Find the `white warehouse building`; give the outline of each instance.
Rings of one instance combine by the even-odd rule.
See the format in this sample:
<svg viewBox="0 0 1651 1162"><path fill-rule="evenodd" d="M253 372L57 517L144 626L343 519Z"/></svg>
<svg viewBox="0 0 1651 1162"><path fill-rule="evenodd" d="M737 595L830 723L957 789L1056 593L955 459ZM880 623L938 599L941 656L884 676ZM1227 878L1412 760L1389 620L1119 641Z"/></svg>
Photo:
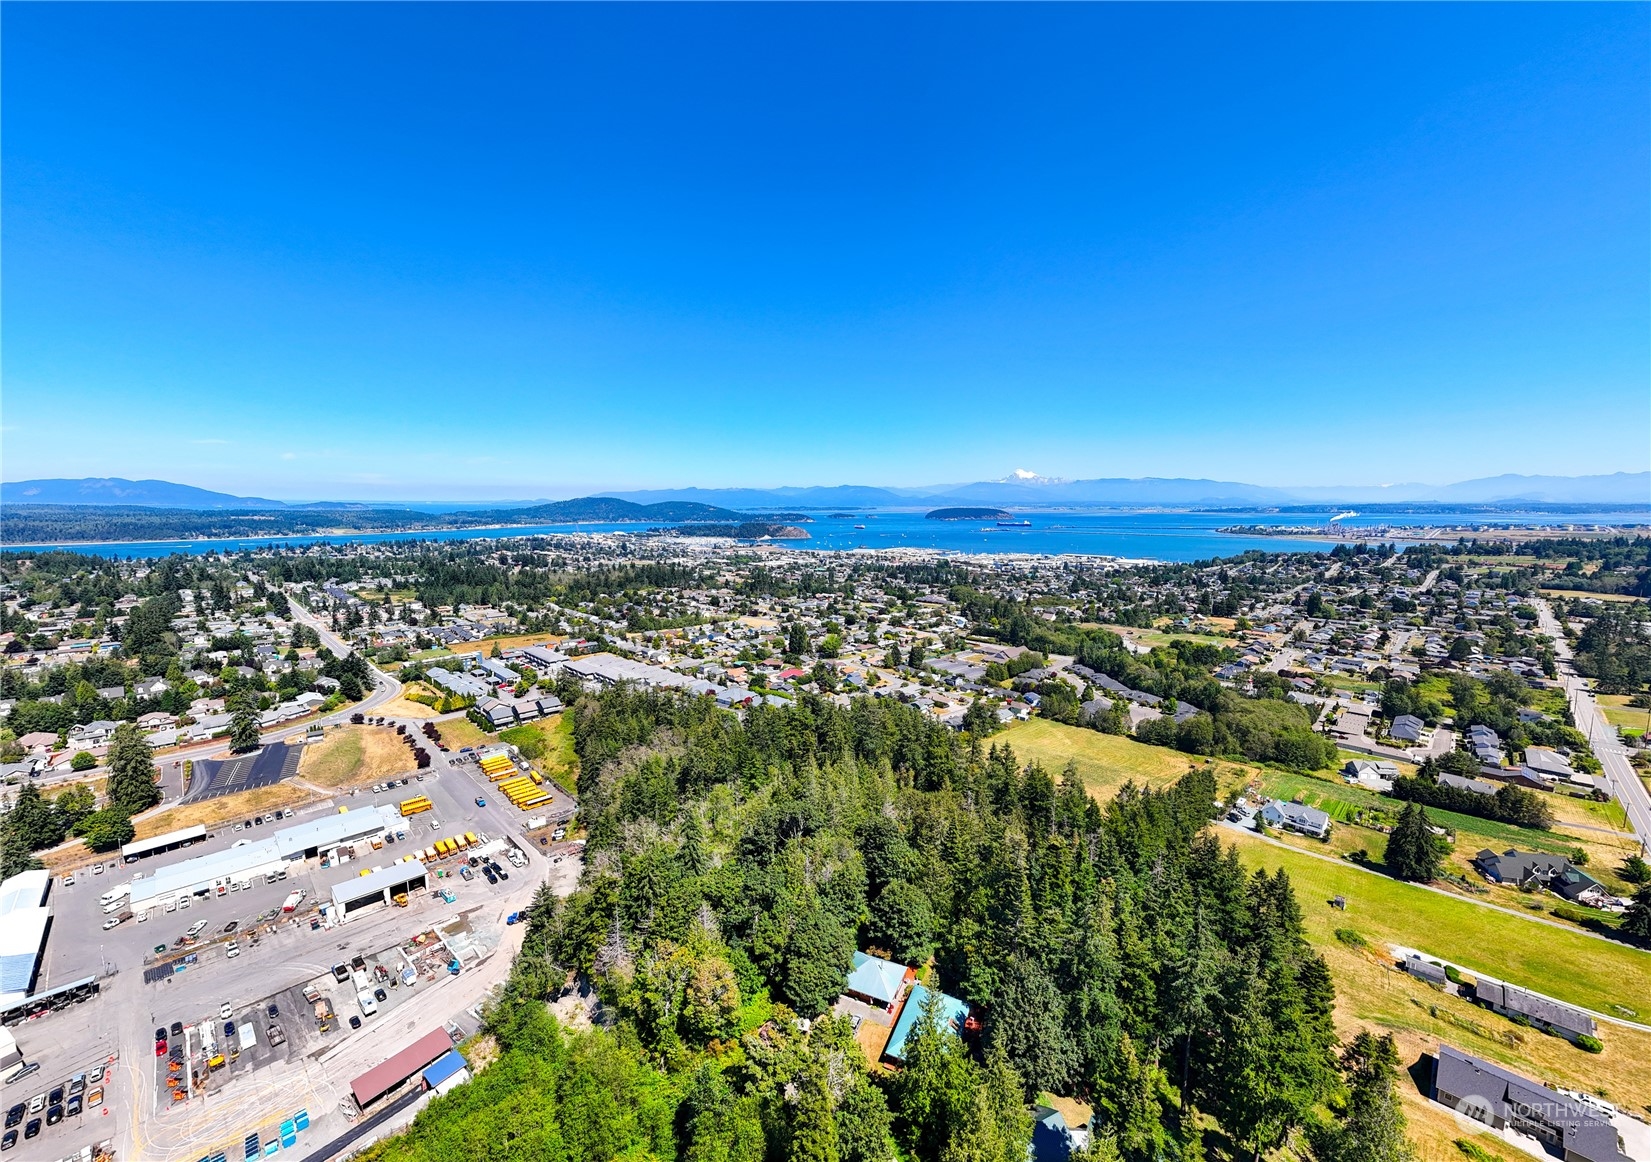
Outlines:
<svg viewBox="0 0 1651 1162"><path fill-rule="evenodd" d="M248 885L255 879L284 871L289 865L313 857L334 855L340 847L380 838L400 821L398 814L387 808L376 806L324 816L309 822L274 830L267 838L242 842L237 846L163 866L150 876L130 882L130 906L134 912L168 904L185 895L203 894L232 884Z"/></svg>

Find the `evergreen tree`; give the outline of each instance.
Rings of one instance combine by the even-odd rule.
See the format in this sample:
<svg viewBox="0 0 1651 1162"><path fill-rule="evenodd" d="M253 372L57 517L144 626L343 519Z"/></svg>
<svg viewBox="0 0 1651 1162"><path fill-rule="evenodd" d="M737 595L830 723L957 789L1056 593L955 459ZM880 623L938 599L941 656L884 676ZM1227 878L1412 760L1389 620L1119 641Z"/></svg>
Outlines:
<svg viewBox="0 0 1651 1162"><path fill-rule="evenodd" d="M1441 861L1439 847L1431 830L1426 809L1408 801L1388 839L1385 861L1388 868L1398 878L1413 882L1428 882L1438 877Z"/></svg>
<svg viewBox="0 0 1651 1162"><path fill-rule="evenodd" d="M1000 1052L1008 1064L1018 1072L1029 1099L1044 1090L1063 1092L1077 1066L1077 1051L1064 1023L1066 1004L1051 979L1035 959L1025 954L1014 957L1003 972L987 1031L987 1048Z"/></svg>
<svg viewBox="0 0 1651 1162"><path fill-rule="evenodd" d="M687 875L696 876L705 872L709 866L709 858L704 847L704 834L696 811L690 807L685 813L681 830L682 840L678 855L683 870Z"/></svg>
<svg viewBox="0 0 1651 1162"><path fill-rule="evenodd" d="M1123 1033L1113 1059L1112 1068L1100 1093L1104 1126L1124 1162L1152 1162L1161 1157L1167 1140L1162 1121L1162 1073L1154 1064L1140 1061L1133 1040Z"/></svg>
<svg viewBox="0 0 1651 1162"><path fill-rule="evenodd" d="M1620 931L1626 936L1644 942L1651 942L1651 885L1645 885L1638 888L1625 912Z"/></svg>
<svg viewBox="0 0 1651 1162"><path fill-rule="evenodd" d="M887 885L871 905L870 937L889 952L890 957L903 963L922 965L933 954L936 923L929 899L923 891L907 881L898 880Z"/></svg>
<svg viewBox="0 0 1651 1162"><path fill-rule="evenodd" d="M38 868L43 865L32 854L32 849L20 833L11 827L0 822L0 879L5 879L24 871Z"/></svg>
<svg viewBox="0 0 1651 1162"><path fill-rule="evenodd" d="M814 901L802 905L785 947L784 958L785 977L783 987L785 999L801 1016L812 1018L827 1010L842 990L843 981L851 964L853 945L852 937Z"/></svg>
<svg viewBox="0 0 1651 1162"><path fill-rule="evenodd" d="M259 721L256 712L246 707L234 713L229 738L231 753L246 753L257 749L260 743Z"/></svg>
<svg viewBox="0 0 1651 1162"><path fill-rule="evenodd" d="M805 1072L798 1086L797 1101L790 1120L790 1142L787 1157L798 1162L839 1162L838 1131L824 1069L817 1065Z"/></svg>
<svg viewBox="0 0 1651 1162"><path fill-rule="evenodd" d="M1343 1053L1342 1066L1348 1089L1340 1123L1318 1129L1309 1135L1314 1157L1320 1162L1412 1162L1416 1153L1405 1134L1406 1122L1395 1087L1398 1074L1399 1057L1391 1034L1378 1037L1362 1030Z"/></svg>
<svg viewBox="0 0 1651 1162"><path fill-rule="evenodd" d="M882 1091L862 1077L849 1084L836 1112L839 1156L842 1162L888 1162L892 1154L890 1137L891 1115Z"/></svg>
<svg viewBox="0 0 1651 1162"><path fill-rule="evenodd" d="M118 807L131 814L144 810L160 801L161 794L156 782L157 771L154 764L152 749L133 723L123 723L115 729L110 743L106 763L109 773L105 792L110 806Z"/></svg>
<svg viewBox="0 0 1651 1162"><path fill-rule="evenodd" d="M954 1111L950 1135L940 1155L942 1162L1025 1162L1029 1154L1032 1122L1022 1098L1023 1083L1000 1049L988 1051L985 1067L975 1071L978 1076L966 1092L963 1103Z"/></svg>

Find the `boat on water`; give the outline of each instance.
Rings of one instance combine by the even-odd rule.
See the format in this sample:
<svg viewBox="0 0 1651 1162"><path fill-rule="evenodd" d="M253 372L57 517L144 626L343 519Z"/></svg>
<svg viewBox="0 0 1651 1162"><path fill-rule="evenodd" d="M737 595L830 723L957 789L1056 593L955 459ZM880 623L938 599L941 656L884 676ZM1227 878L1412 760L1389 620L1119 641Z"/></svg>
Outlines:
<svg viewBox="0 0 1651 1162"><path fill-rule="evenodd" d="M996 526L1001 528L1010 527L1016 528L1023 527L1031 528L1031 523L1029 519L1023 519L1018 521L1012 520L1000 520L996 522Z"/></svg>
<svg viewBox="0 0 1651 1162"><path fill-rule="evenodd" d="M857 530L863 530L868 527L864 524L856 524L852 527Z"/></svg>

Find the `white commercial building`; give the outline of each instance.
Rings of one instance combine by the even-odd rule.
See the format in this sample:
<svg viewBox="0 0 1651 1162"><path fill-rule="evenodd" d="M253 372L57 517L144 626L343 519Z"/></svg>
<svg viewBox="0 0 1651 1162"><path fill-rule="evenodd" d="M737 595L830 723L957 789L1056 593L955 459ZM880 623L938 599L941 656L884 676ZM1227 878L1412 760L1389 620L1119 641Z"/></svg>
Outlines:
<svg viewBox="0 0 1651 1162"><path fill-rule="evenodd" d="M425 865L417 860L407 860L376 869L367 874L335 884L331 893L332 903L338 916L346 916L359 909L377 903L389 903L397 893L406 893L426 887L427 871Z"/></svg>
<svg viewBox="0 0 1651 1162"><path fill-rule="evenodd" d="M240 841L233 847L161 867L151 876L131 881L131 906L134 912L168 904L185 895L199 895L236 884L247 885L255 879L285 870L289 864L320 856L335 856L341 847L379 838L399 821L399 815L389 808L373 806L359 810L327 815L305 823L273 830L266 838Z"/></svg>
<svg viewBox="0 0 1651 1162"><path fill-rule="evenodd" d="M45 902L50 883L50 873L42 869L21 872L0 884L0 1007L6 1007L25 997L33 985L50 918L50 910Z"/></svg>

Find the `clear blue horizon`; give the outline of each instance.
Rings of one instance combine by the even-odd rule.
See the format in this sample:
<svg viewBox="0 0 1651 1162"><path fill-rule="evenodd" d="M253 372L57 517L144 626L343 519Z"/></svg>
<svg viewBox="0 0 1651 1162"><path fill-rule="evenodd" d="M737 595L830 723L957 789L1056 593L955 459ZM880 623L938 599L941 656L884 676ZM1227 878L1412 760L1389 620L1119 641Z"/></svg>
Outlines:
<svg viewBox="0 0 1651 1162"><path fill-rule="evenodd" d="M148 476L271 498L526 497L649 488L861 483L902 486L1002 477L1017 466L1060 477L1197 477L1296 486L1644 471L1651 463L1651 15L1647 5L585 6L7 5L0 56L4 163L0 434L4 477Z"/></svg>

